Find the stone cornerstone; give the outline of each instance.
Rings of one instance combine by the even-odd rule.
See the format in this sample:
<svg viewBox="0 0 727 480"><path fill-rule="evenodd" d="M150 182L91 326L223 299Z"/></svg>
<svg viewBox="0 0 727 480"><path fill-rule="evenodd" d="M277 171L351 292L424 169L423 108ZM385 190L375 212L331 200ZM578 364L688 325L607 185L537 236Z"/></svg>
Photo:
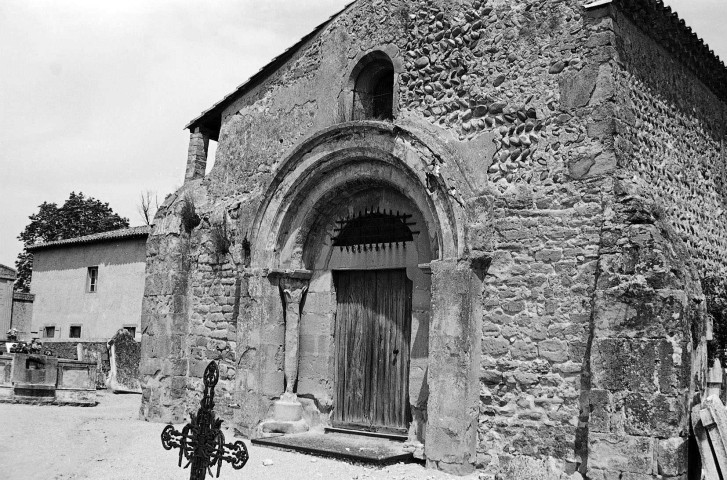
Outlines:
<svg viewBox="0 0 727 480"><path fill-rule="evenodd" d="M290 418L311 428L330 425L398 433L428 466L461 475L478 470L487 479L685 479L700 468L688 454L690 408L704 391L706 363L724 347L715 342L708 306L723 289L727 265L727 155L727 69L669 10L657 1L501 0L358 0L308 35L231 94L188 125L191 134L185 184L160 207L148 244L142 326L143 419L181 423L201 398L203 370L211 359L220 363L216 410L248 437L264 434L263 423L286 431L280 408L294 405ZM219 142L213 169L205 176L209 141Z"/></svg>

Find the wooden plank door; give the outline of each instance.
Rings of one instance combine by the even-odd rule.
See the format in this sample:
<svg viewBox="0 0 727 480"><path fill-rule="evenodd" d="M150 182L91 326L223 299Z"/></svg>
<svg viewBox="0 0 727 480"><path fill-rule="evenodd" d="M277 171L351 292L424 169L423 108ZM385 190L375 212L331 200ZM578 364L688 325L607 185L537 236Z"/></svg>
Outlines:
<svg viewBox="0 0 727 480"><path fill-rule="evenodd" d="M380 431L406 432L410 419L408 392L412 283L406 276L405 270L345 271L334 272L337 298L336 332L336 402L333 423L344 427Z"/></svg>

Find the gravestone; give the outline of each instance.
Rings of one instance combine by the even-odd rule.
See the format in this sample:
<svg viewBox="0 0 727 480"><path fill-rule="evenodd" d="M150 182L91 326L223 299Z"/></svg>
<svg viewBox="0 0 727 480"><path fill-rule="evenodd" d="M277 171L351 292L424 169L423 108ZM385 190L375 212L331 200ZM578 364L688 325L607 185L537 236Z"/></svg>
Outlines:
<svg viewBox="0 0 727 480"><path fill-rule="evenodd" d="M140 347L128 330L121 328L108 343L110 350L110 357L111 369L106 384L107 388L116 393L142 393L139 377Z"/></svg>

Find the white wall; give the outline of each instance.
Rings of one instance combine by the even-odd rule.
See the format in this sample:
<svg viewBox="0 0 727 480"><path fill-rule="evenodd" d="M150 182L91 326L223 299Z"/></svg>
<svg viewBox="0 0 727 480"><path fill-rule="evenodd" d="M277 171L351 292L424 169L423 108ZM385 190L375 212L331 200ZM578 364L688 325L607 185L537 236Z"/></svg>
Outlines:
<svg viewBox="0 0 727 480"><path fill-rule="evenodd" d="M108 341L118 329L128 325L135 325L137 329L137 341L141 338L139 329L145 274L145 239L127 239L108 242L35 251L31 292L36 294L31 331L42 337L44 325L54 325L56 329L54 340L77 341L69 338L70 325L82 325L81 341ZM87 293L87 271L90 266L98 266L98 287L95 293ZM52 339L41 339L45 342Z"/></svg>

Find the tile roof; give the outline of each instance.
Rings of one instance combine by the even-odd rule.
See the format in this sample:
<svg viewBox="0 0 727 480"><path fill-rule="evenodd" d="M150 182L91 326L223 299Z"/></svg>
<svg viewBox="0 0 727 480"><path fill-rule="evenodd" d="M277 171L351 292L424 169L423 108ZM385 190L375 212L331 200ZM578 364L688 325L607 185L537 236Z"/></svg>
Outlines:
<svg viewBox="0 0 727 480"><path fill-rule="evenodd" d="M682 18L661 0L598 0L584 6L585 10L591 10L612 5L627 15L640 29L657 42L694 72L707 87L721 99L727 101L727 68L723 62L697 34L687 25Z"/></svg>
<svg viewBox="0 0 727 480"><path fill-rule="evenodd" d="M78 237L37 244L27 248L30 252L49 248L61 247L102 242L106 241L147 237L150 232L150 227L145 226L134 227L104 232Z"/></svg>
<svg viewBox="0 0 727 480"><path fill-rule="evenodd" d="M12 268L2 264L0 264L0 278L6 279L15 280L16 275L16 271Z"/></svg>

